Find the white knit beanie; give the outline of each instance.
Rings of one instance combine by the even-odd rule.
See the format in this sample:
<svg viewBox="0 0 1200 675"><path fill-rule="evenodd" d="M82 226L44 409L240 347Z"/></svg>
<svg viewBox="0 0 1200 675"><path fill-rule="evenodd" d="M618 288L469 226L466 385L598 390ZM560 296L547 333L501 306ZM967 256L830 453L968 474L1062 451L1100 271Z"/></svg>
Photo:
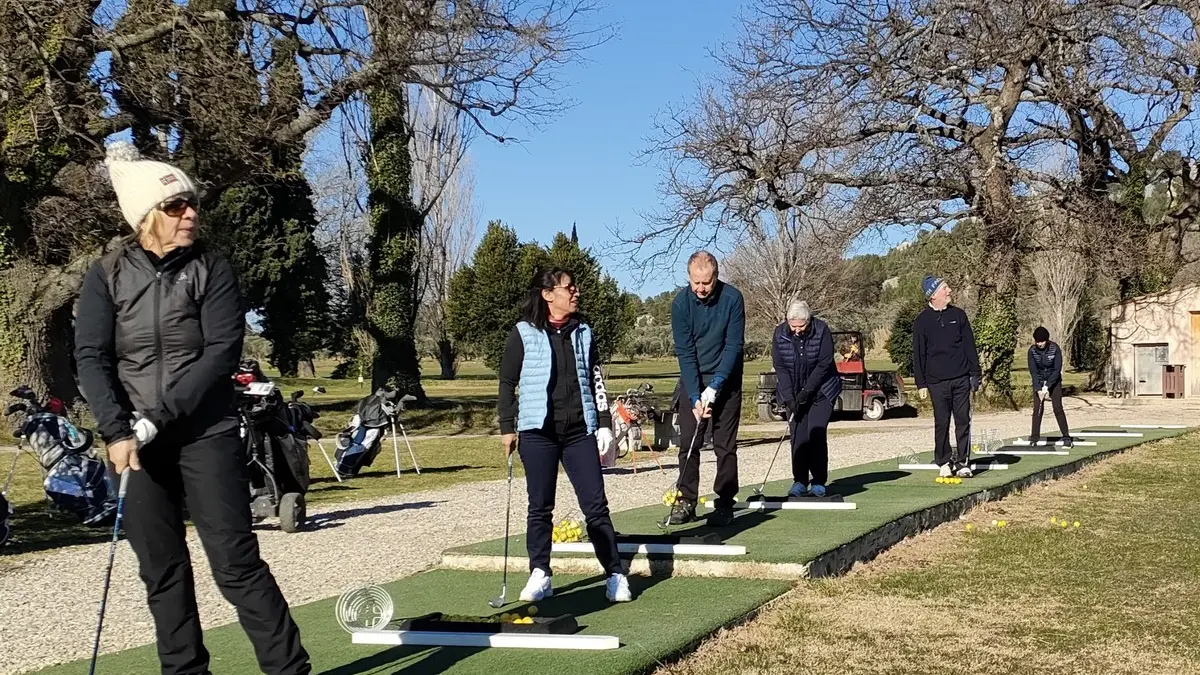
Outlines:
<svg viewBox="0 0 1200 675"><path fill-rule="evenodd" d="M180 195L196 195L196 187L192 180L180 169L164 163L142 159L136 147L127 142L118 142L107 147L105 163L124 218L133 229L137 230L144 219L160 203Z"/></svg>

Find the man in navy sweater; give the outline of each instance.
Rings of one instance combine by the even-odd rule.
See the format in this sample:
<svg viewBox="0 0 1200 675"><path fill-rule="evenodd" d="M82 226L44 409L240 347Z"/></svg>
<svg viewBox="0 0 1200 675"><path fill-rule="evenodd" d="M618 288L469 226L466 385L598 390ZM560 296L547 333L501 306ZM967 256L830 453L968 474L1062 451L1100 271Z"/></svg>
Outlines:
<svg viewBox="0 0 1200 675"><path fill-rule="evenodd" d="M676 395L681 444L679 454L680 468L679 489L682 494L673 507L668 522L677 525L695 521L698 495L700 451L705 433L696 433L697 427L711 426L717 468L714 489L718 497L708 524L722 527L732 522L734 501L739 488L736 441L741 411L745 309L742 295L736 288L719 280L717 259L708 251L698 251L688 259L689 286L681 289L672 303L671 318L673 336L681 375Z"/></svg>
<svg viewBox="0 0 1200 675"><path fill-rule="evenodd" d="M951 290L943 279L928 275L921 284L929 304L917 317L913 330L913 374L921 399L932 397L935 425L935 463L939 465L941 476L972 477L968 461L970 439L971 395L980 388L981 373L975 340L966 314L963 310L950 304ZM952 455L949 439L949 422L953 414L957 440L956 452Z"/></svg>

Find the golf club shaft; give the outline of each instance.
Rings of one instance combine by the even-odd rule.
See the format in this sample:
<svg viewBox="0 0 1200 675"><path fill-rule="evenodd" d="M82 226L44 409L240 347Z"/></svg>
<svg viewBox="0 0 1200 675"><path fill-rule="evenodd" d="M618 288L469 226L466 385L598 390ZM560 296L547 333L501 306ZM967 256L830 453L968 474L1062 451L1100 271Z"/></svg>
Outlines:
<svg viewBox="0 0 1200 675"><path fill-rule="evenodd" d="M327 453L320 440L316 440L317 443L333 474L338 483L342 482L340 475L330 457Z"/></svg>
<svg viewBox="0 0 1200 675"><path fill-rule="evenodd" d="M394 419L391 424L392 436L397 477L401 477L401 471L400 458L398 450L398 442L396 436L396 425Z"/></svg>
<svg viewBox="0 0 1200 675"><path fill-rule="evenodd" d="M109 557L105 577L91 661L89 668L89 675L94 675L97 662L107 598L108 594L122 519L123 509L131 470L127 467L122 473L118 491L118 496L113 531L113 536L110 544Z"/></svg>
<svg viewBox="0 0 1200 675"><path fill-rule="evenodd" d="M495 608L503 606L506 602L510 527L511 511L511 504L513 469L513 452L509 452L507 460L508 461L507 484L506 515L505 525L504 548L504 557L502 579L502 590L498 599L494 602L489 604Z"/></svg>
<svg viewBox="0 0 1200 675"><path fill-rule="evenodd" d="M774 464L782 447L783 443L788 437L790 433L790 427L794 415L791 415L787 421L789 429L786 429L780 440L770 463L763 481L758 490L757 493L761 495L767 483Z"/></svg>

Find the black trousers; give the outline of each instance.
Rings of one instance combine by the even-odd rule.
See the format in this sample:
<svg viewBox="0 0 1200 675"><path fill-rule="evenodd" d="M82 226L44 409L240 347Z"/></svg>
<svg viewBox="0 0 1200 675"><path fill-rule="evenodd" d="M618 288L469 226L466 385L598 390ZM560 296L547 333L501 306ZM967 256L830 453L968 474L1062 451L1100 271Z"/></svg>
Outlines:
<svg viewBox="0 0 1200 675"><path fill-rule="evenodd" d="M527 550L531 570L542 569L547 575L551 574L550 562L558 467L561 462L574 489L585 519L587 532L597 557L607 575L622 572L614 530L606 497L597 444L594 434L583 433L563 438L541 431L524 431L519 434L518 452L525 469L529 504L527 519Z"/></svg>
<svg viewBox="0 0 1200 675"><path fill-rule="evenodd" d="M730 391L722 390L711 408L712 416L700 421L701 431L697 434L697 422L690 400L684 391L678 391L677 409L680 432L679 464L680 468L679 490L683 493L681 498L695 504L698 499L700 455L708 430L711 430L717 469L713 490L717 495L716 506L733 506L739 487L736 439L740 421L742 398L741 390ZM695 444L688 458L688 445L694 439Z"/></svg>
<svg viewBox="0 0 1200 675"><path fill-rule="evenodd" d="M826 399L821 399L808 404L799 411L800 417L794 420L791 427L792 473L794 482L825 486L828 479L828 426L833 410L833 402Z"/></svg>
<svg viewBox="0 0 1200 675"><path fill-rule="evenodd" d="M210 658L203 642L195 595L193 572L185 537L183 510L185 503L210 563L215 581L226 600L236 607L239 621L253 646L261 671L271 675L291 675L311 673L309 659L287 604L266 563L261 559L256 535L252 532L244 454L236 429L185 443L174 443L166 437L153 442L140 453L143 469L132 473L124 511L125 532L139 562L140 575L147 589L149 606L155 622L161 671L165 675L208 675Z"/></svg>
<svg viewBox="0 0 1200 675"><path fill-rule="evenodd" d="M966 464L970 446L971 388L969 375L954 379L929 384L928 388L934 411L935 427L935 463L940 466L949 463L957 465ZM949 424L953 415L956 434L956 451L952 453L949 438Z"/></svg>
<svg viewBox="0 0 1200 675"><path fill-rule="evenodd" d="M1061 381L1049 389L1050 398L1053 410L1062 438L1067 439L1070 434L1062 402L1063 391ZM1032 425L1030 440L1034 441L1039 440L1042 420L1045 408L1045 403L1035 389L1034 394Z"/></svg>

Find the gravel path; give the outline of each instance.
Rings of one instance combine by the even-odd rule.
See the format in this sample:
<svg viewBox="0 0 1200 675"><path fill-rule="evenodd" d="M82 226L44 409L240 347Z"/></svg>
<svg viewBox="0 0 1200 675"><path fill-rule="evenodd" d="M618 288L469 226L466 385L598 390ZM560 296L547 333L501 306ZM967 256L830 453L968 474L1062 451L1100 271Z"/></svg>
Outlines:
<svg viewBox="0 0 1200 675"><path fill-rule="evenodd" d="M444 549L503 536L505 483L500 480L460 485L441 491L406 494L376 501L327 506L312 513L319 526L315 530L291 535L266 527L258 529L263 554L290 603L299 604L339 594L348 588L393 580L437 564ZM0 675L8 675L89 656L108 544L72 547L18 558L0 567ZM133 555L126 542L120 542L105 622L103 650L109 652L153 642L153 629ZM874 422L836 422L836 428L867 428L876 433L840 436L830 439L831 465L841 467L898 456L905 447L922 449L931 446L931 420L925 417ZM1069 419L1076 430L1086 425L1133 423L1188 423L1200 408L1200 402L1120 401L1099 397L1067 401ZM606 476L607 493L614 511L658 502L671 480L672 461L665 476L652 468L637 474L617 473ZM206 628L232 622L236 614L215 589L195 532L188 533L196 574L200 612ZM776 445L770 442L740 451L741 483L760 481ZM1028 412L978 415L976 425L997 428L1008 438L1028 433ZM559 514L579 507L564 476L559 483ZM514 485L514 527L523 528L524 490ZM714 471L711 453L705 453L701 471L701 487L710 486ZM786 477L786 459L775 466L774 478ZM782 429L782 425L753 425L756 430ZM1054 433L1051 415L1043 433Z"/></svg>

